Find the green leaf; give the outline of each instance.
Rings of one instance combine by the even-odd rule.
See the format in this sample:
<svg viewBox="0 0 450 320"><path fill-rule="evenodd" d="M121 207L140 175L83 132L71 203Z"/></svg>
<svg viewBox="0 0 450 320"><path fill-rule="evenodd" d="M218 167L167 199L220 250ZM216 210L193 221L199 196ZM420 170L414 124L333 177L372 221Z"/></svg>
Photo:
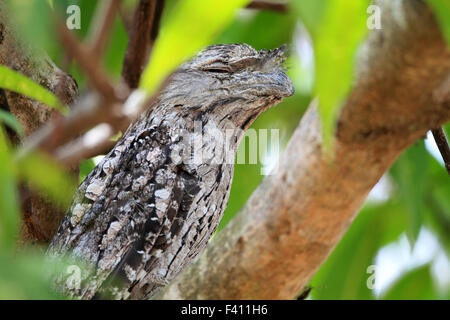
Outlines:
<svg viewBox="0 0 450 320"><path fill-rule="evenodd" d="M215 41L215 43L246 43L257 49L269 49L281 46L282 45L291 42L294 31L297 24L297 16L290 12L291 13L282 14L270 11L266 11L252 10L252 16L243 18L244 17L237 18L227 27Z"/></svg>
<svg viewBox="0 0 450 320"><path fill-rule="evenodd" d="M321 116L323 139L325 147L331 147L336 122L340 109L340 105L343 101L348 93L353 76L354 57L357 48L367 31L366 22L367 17L366 10L368 5L368 1L361 1L348 0L344 1L329 1L327 9L322 23L318 29L317 36L313 39L314 43L316 58L315 62L317 79L316 80L316 92L319 102L319 111Z"/></svg>
<svg viewBox="0 0 450 320"><path fill-rule="evenodd" d="M313 1L293 1L292 4L294 8L298 14L302 22L308 30L313 37L315 36L317 31L322 23L322 20L328 4L328 0L317 0Z"/></svg>
<svg viewBox="0 0 450 320"><path fill-rule="evenodd" d="M412 244L417 240L420 230L423 225L426 208L424 200L427 192L429 175L430 157L425 148L423 141L419 141L408 149L397 161L392 168L391 173L397 184L397 191L408 209L407 222L407 234L409 239Z"/></svg>
<svg viewBox="0 0 450 320"><path fill-rule="evenodd" d="M237 9L249 3L249 0L229 0L225 1L207 0L187 0L183 1L179 1L172 10L161 30L159 37L155 43L151 58L144 72L139 86L150 94L154 92L161 84L164 79L181 63L187 58L191 56L213 40L214 36L232 20Z"/></svg>
<svg viewBox="0 0 450 320"><path fill-rule="evenodd" d="M341 104L348 93L353 76L354 57L358 46L367 32L366 22L368 17L366 11L369 4L368 0L360 1L349 0L339 1L323 0L325 1L298 1L296 5L305 24L313 39L315 54L316 82L315 92L319 101L319 111L321 116L323 139L326 150L330 150L336 122L340 109Z"/></svg>
<svg viewBox="0 0 450 320"><path fill-rule="evenodd" d="M448 0L427 0L428 4L430 5L434 12L436 16L444 37L449 45L450 45L450 1Z"/></svg>
<svg viewBox="0 0 450 320"><path fill-rule="evenodd" d="M408 272L395 282L387 292L382 298L388 300L409 300L413 299L422 300L437 299L436 292L437 291L434 287L429 265L426 265Z"/></svg>
<svg viewBox="0 0 450 320"><path fill-rule="evenodd" d="M373 265L378 250L385 244L398 238L404 230L404 224L403 217L400 213L403 209L400 204L390 202L377 206L366 206L359 214L334 251L315 275L310 284L312 288L311 296L315 299L373 299L375 298L368 283L373 275L368 268Z"/></svg>
<svg viewBox="0 0 450 320"><path fill-rule="evenodd" d="M423 141L418 141L401 155L391 169L390 172L396 186L392 194L393 197L401 201L407 210L405 210L407 233L409 240L413 244L418 235L419 231L423 227L431 228L438 237L441 243L447 250L450 254L450 199L448 195L450 194L450 186L448 176L445 169L426 149Z"/></svg>
<svg viewBox="0 0 450 320"><path fill-rule="evenodd" d="M92 158L91 159L87 159L82 161L80 165L79 176L79 182L81 183L89 174L95 167L96 166Z"/></svg>
<svg viewBox="0 0 450 320"><path fill-rule="evenodd" d="M19 93L39 101L64 113L68 112L67 106L64 106L55 95L43 87L29 79L23 75L0 64L0 87L5 89Z"/></svg>
<svg viewBox="0 0 450 320"><path fill-rule="evenodd" d="M25 133L24 132L23 128L16 118L10 113L4 110L1 110L0 108L0 122L2 122L7 125L12 129L18 134L21 136Z"/></svg>
<svg viewBox="0 0 450 320"><path fill-rule="evenodd" d="M38 255L37 252L27 250L21 254L9 255L0 253L0 300L13 299L62 299L52 288L51 283L48 279L48 272L53 266L48 264L43 258L42 255Z"/></svg>
<svg viewBox="0 0 450 320"><path fill-rule="evenodd" d="M76 187L76 180L71 176L57 163L50 156L36 152L28 154L24 157L19 159L18 164L20 177L26 181L30 182L31 186L49 196L56 201L62 209L66 209L69 205Z"/></svg>
<svg viewBox="0 0 450 320"><path fill-rule="evenodd" d="M49 1L37 0L7 0L8 8L9 9L8 13L11 17L15 28L26 44L32 45L30 47L41 49L45 51L54 45L55 41L55 31L51 9L51 4Z"/></svg>
<svg viewBox="0 0 450 320"><path fill-rule="evenodd" d="M51 9L54 9L54 0L47 0L48 4Z"/></svg>
<svg viewBox="0 0 450 320"><path fill-rule="evenodd" d="M449 178L444 167L432 156L428 154L430 168L427 176L428 178L428 182L425 189L426 193L423 197L429 214L426 217L427 226L431 228L438 237L440 241L446 249L448 254L450 255L450 188Z"/></svg>
<svg viewBox="0 0 450 320"><path fill-rule="evenodd" d="M443 126L443 127L447 137L449 137L450 135L450 123L447 124Z"/></svg>
<svg viewBox="0 0 450 320"><path fill-rule="evenodd" d="M118 81L120 80L123 63L123 58L125 54L127 46L128 40L128 35L123 24L121 22L117 17L111 29L111 33L113 36L110 40L105 53L105 66L107 69L109 74Z"/></svg>
<svg viewBox="0 0 450 320"><path fill-rule="evenodd" d="M18 232L19 226L20 208L19 208L17 187L16 182L16 170L8 144L7 139L2 127L0 125L0 249L5 249L13 247L17 239L16 237Z"/></svg>

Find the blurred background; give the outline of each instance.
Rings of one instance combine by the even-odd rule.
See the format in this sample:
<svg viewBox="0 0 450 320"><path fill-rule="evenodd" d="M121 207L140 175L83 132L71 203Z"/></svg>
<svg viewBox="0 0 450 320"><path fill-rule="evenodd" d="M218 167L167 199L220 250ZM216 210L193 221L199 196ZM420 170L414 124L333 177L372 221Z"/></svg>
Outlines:
<svg viewBox="0 0 450 320"><path fill-rule="evenodd" d="M432 137L428 135L407 150L383 177L371 192L363 208L339 244L311 281L312 290L307 299L450 299L450 180L443 166L443 162ZM213 43L246 43L257 49L271 49L287 43L292 53L286 62L287 72L295 84L296 94L260 116L252 127L256 129L279 129L281 151L285 147L306 109L313 98L317 64L312 43L314 35L303 17L305 11L295 0L286 12L276 12L268 10L240 9L232 22L216 36ZM11 258L0 252L0 298L41 299L60 298L51 291L43 276L42 253L31 250ZM79 67L69 59L60 45L46 18L49 13L42 9L41 1L20 1L19 15L23 28L23 33L44 49L55 63L75 78L82 93L87 86L85 77ZM277 159L270 149L267 153L259 156L257 164L236 164L230 200L219 229L223 228L245 202L265 176L276 163ZM119 81L128 38L123 18L117 16L103 61L105 68L113 79ZM99 1L87 0L60 0L59 4L68 6L74 4L81 8L81 30L75 30L81 39L88 37L91 25L95 19L95 9ZM80 168L80 182L100 160L99 156L82 162ZM178 1L167 0L162 21L162 27ZM125 0L123 7L124 14L131 13L137 1ZM330 56L341 49L332 42L327 49ZM344 10L349 1L344 1L340 10ZM327 28L339 28L330 22ZM446 133L450 134L450 126L446 125ZM359 32L350 28L347 33ZM369 16L364 12L364 22Z"/></svg>

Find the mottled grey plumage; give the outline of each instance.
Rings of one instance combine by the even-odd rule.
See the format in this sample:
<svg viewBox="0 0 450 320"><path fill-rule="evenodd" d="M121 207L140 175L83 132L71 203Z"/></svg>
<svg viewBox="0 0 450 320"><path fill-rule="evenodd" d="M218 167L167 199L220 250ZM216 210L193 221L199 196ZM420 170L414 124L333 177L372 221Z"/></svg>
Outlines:
<svg viewBox="0 0 450 320"><path fill-rule="evenodd" d="M64 274L56 280L61 289L72 296L85 299L96 298L148 298L173 278L202 251L218 225L228 201L234 166L229 160L230 155L222 151L230 151L233 158L243 133L259 114L293 93L293 85L280 66L283 61L284 48L259 52L247 45L215 45L207 48L177 70L157 100L127 131L111 152L106 156L80 185L67 215L49 249L49 254L58 256L68 252L90 263L90 268L82 274L83 281L79 289L66 286ZM191 146L197 144L201 133L200 149L203 153L198 159L193 152L184 152L186 145ZM231 135L224 134L227 129L238 129Z"/></svg>

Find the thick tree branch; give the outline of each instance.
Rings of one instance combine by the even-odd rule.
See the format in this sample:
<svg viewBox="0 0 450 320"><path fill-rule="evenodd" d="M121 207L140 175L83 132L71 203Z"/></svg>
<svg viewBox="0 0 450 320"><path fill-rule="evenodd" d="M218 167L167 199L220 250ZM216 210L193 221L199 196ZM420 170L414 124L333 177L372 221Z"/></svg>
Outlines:
<svg viewBox="0 0 450 320"><path fill-rule="evenodd" d="M4 65L19 72L53 92L64 103L71 104L79 94L75 80L69 75L60 70L44 53L20 41L18 35L13 32L5 4L0 1L0 64ZM23 221L22 238L34 241L49 241L52 237L59 225L64 213L54 206L41 195L31 191L25 185L21 187ZM52 118L58 117L58 112L42 103L13 92L4 90L2 107L7 105L10 112L15 115L23 127L26 135L30 135ZM73 169L74 173L78 170Z"/></svg>
<svg viewBox="0 0 450 320"><path fill-rule="evenodd" d="M244 207L216 237L198 261L187 269L165 289L160 298L167 299L294 299L305 286L336 245L357 214L370 190L403 151L431 128L435 128L450 120L449 87L445 80L450 74L450 54L432 14L422 0L401 1L401 6L391 1L377 1L382 8L382 29L372 31L360 53L358 77L352 91L343 107L335 140L335 155L333 161L324 160L321 144L320 123L315 102L307 111L280 160L279 170L266 178L253 194Z"/></svg>

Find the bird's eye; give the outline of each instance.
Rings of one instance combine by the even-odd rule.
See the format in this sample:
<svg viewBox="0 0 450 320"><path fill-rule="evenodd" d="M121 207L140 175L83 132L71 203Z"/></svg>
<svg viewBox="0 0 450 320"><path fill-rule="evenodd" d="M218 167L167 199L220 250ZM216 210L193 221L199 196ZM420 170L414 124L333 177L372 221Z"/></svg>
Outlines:
<svg viewBox="0 0 450 320"><path fill-rule="evenodd" d="M206 69L206 71L216 73L228 73L228 71L224 69L214 68L210 68Z"/></svg>

